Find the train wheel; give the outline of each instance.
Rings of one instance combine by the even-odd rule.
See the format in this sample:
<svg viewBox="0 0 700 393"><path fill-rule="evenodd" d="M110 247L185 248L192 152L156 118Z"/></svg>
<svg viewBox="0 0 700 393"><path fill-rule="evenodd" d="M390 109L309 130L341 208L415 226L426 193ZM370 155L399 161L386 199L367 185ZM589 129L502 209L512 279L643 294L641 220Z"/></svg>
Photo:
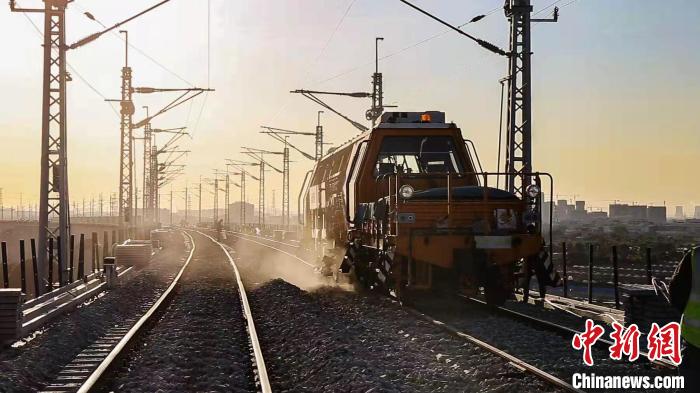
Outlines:
<svg viewBox="0 0 700 393"><path fill-rule="evenodd" d="M487 269L484 286L484 293L487 304L495 306L503 306L509 295L503 283L504 278L497 267L492 266Z"/></svg>

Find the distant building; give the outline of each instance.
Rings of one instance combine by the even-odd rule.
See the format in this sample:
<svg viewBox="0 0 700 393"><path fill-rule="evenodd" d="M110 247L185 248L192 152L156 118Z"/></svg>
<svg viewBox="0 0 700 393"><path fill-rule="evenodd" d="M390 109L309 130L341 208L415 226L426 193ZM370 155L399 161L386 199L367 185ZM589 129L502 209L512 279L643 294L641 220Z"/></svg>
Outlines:
<svg viewBox="0 0 700 393"><path fill-rule="evenodd" d="M229 205L229 209L231 217L231 222L238 223L242 222L241 216L242 208L240 200L239 202L235 202ZM255 206L250 203L245 203L245 211L244 209L245 219L246 223L257 223L257 218L255 214Z"/></svg>
<svg viewBox="0 0 700 393"><path fill-rule="evenodd" d="M675 211L675 219L682 220L686 219L685 218L684 209L683 211L683 206L676 206Z"/></svg>
<svg viewBox="0 0 700 393"><path fill-rule="evenodd" d="M587 216L592 219L604 219L608 218L608 214L606 212L600 211L593 211L588 213L587 212Z"/></svg>
<svg viewBox="0 0 700 393"><path fill-rule="evenodd" d="M667 211L665 206L649 206L647 209L647 216L648 220L654 223L667 223Z"/></svg>
<svg viewBox="0 0 700 393"><path fill-rule="evenodd" d="M542 221L548 223L550 219L550 213L551 215L550 209L554 208L553 202L549 201L545 201L542 205Z"/></svg>
<svg viewBox="0 0 700 393"><path fill-rule="evenodd" d="M567 200L558 200L554 210L555 217L556 221L559 221L568 219L569 213L569 206Z"/></svg>
<svg viewBox="0 0 700 393"><path fill-rule="evenodd" d="M645 205L634 205L630 206L630 211L633 219L640 220L644 220L648 219L647 212L647 206Z"/></svg>
<svg viewBox="0 0 700 393"><path fill-rule="evenodd" d="M646 205L639 205L617 204L610 204L609 207L609 215L611 219L638 220L647 220L648 218Z"/></svg>
<svg viewBox="0 0 700 393"><path fill-rule="evenodd" d="M575 209L573 213L574 217L575 218L581 220L581 219L585 219L587 214L585 206L586 206L586 202L584 201L575 201Z"/></svg>
<svg viewBox="0 0 700 393"><path fill-rule="evenodd" d="M700 219L700 206L695 206L694 217L694 219Z"/></svg>

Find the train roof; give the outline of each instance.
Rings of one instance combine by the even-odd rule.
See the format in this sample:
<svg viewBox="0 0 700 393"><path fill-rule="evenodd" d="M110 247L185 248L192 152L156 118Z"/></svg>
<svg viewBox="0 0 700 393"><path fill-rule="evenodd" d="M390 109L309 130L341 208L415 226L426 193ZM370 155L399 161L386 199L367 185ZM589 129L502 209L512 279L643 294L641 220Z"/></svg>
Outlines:
<svg viewBox="0 0 700 393"><path fill-rule="evenodd" d="M456 128L455 123L445 123L445 112L437 111L424 111L422 112L386 112L380 117L380 122L374 129L443 129ZM322 160L329 158L334 154L347 146L360 140L368 138L371 134L372 130L359 134L334 148L330 149L327 155L324 156Z"/></svg>
<svg viewBox="0 0 700 393"><path fill-rule="evenodd" d="M440 111L425 111L423 112L387 112L382 115L380 119L380 124L375 128L430 128L434 129L438 128L456 128L455 123L445 123L445 113Z"/></svg>

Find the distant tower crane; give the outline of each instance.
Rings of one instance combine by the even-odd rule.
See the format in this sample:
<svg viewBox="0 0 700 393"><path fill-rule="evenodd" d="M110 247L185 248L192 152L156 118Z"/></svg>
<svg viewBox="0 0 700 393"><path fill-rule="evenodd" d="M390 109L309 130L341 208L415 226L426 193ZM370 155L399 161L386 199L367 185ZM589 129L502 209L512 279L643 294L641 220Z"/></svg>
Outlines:
<svg viewBox="0 0 700 393"><path fill-rule="evenodd" d="M44 0L44 8L18 8L14 0L9 1L11 12L36 13L44 13L43 50L43 80L42 125L39 224L37 269L40 282L47 283L48 238L54 239L54 243L60 252L59 261L65 265L69 259L70 220L69 207L67 157L67 104L66 83L71 80L66 68L66 54L67 50L81 47L97 39L106 33L170 1L165 0L127 19L101 31L84 38L71 45L66 45L65 11L70 0ZM59 276L61 283L65 283L68 279L66 266L61 266ZM43 293L43 284L38 290L39 294Z"/></svg>

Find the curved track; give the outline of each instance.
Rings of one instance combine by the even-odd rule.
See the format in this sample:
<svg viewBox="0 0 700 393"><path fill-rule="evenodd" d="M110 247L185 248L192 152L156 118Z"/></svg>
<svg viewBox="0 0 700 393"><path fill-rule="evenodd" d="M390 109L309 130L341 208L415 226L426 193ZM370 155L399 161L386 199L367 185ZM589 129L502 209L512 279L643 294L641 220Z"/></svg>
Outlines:
<svg viewBox="0 0 700 393"><path fill-rule="evenodd" d="M52 384L45 389L52 391L154 391L162 388L173 391L191 390L204 391L271 391L265 364L255 328L252 314L237 266L226 248L213 238L200 232L186 233L192 245L188 259L167 289L131 328L112 332L89 349L96 355L86 354L78 359L81 369L94 369L88 377L79 379L70 377L77 369L73 363L64 368L62 384Z"/></svg>

